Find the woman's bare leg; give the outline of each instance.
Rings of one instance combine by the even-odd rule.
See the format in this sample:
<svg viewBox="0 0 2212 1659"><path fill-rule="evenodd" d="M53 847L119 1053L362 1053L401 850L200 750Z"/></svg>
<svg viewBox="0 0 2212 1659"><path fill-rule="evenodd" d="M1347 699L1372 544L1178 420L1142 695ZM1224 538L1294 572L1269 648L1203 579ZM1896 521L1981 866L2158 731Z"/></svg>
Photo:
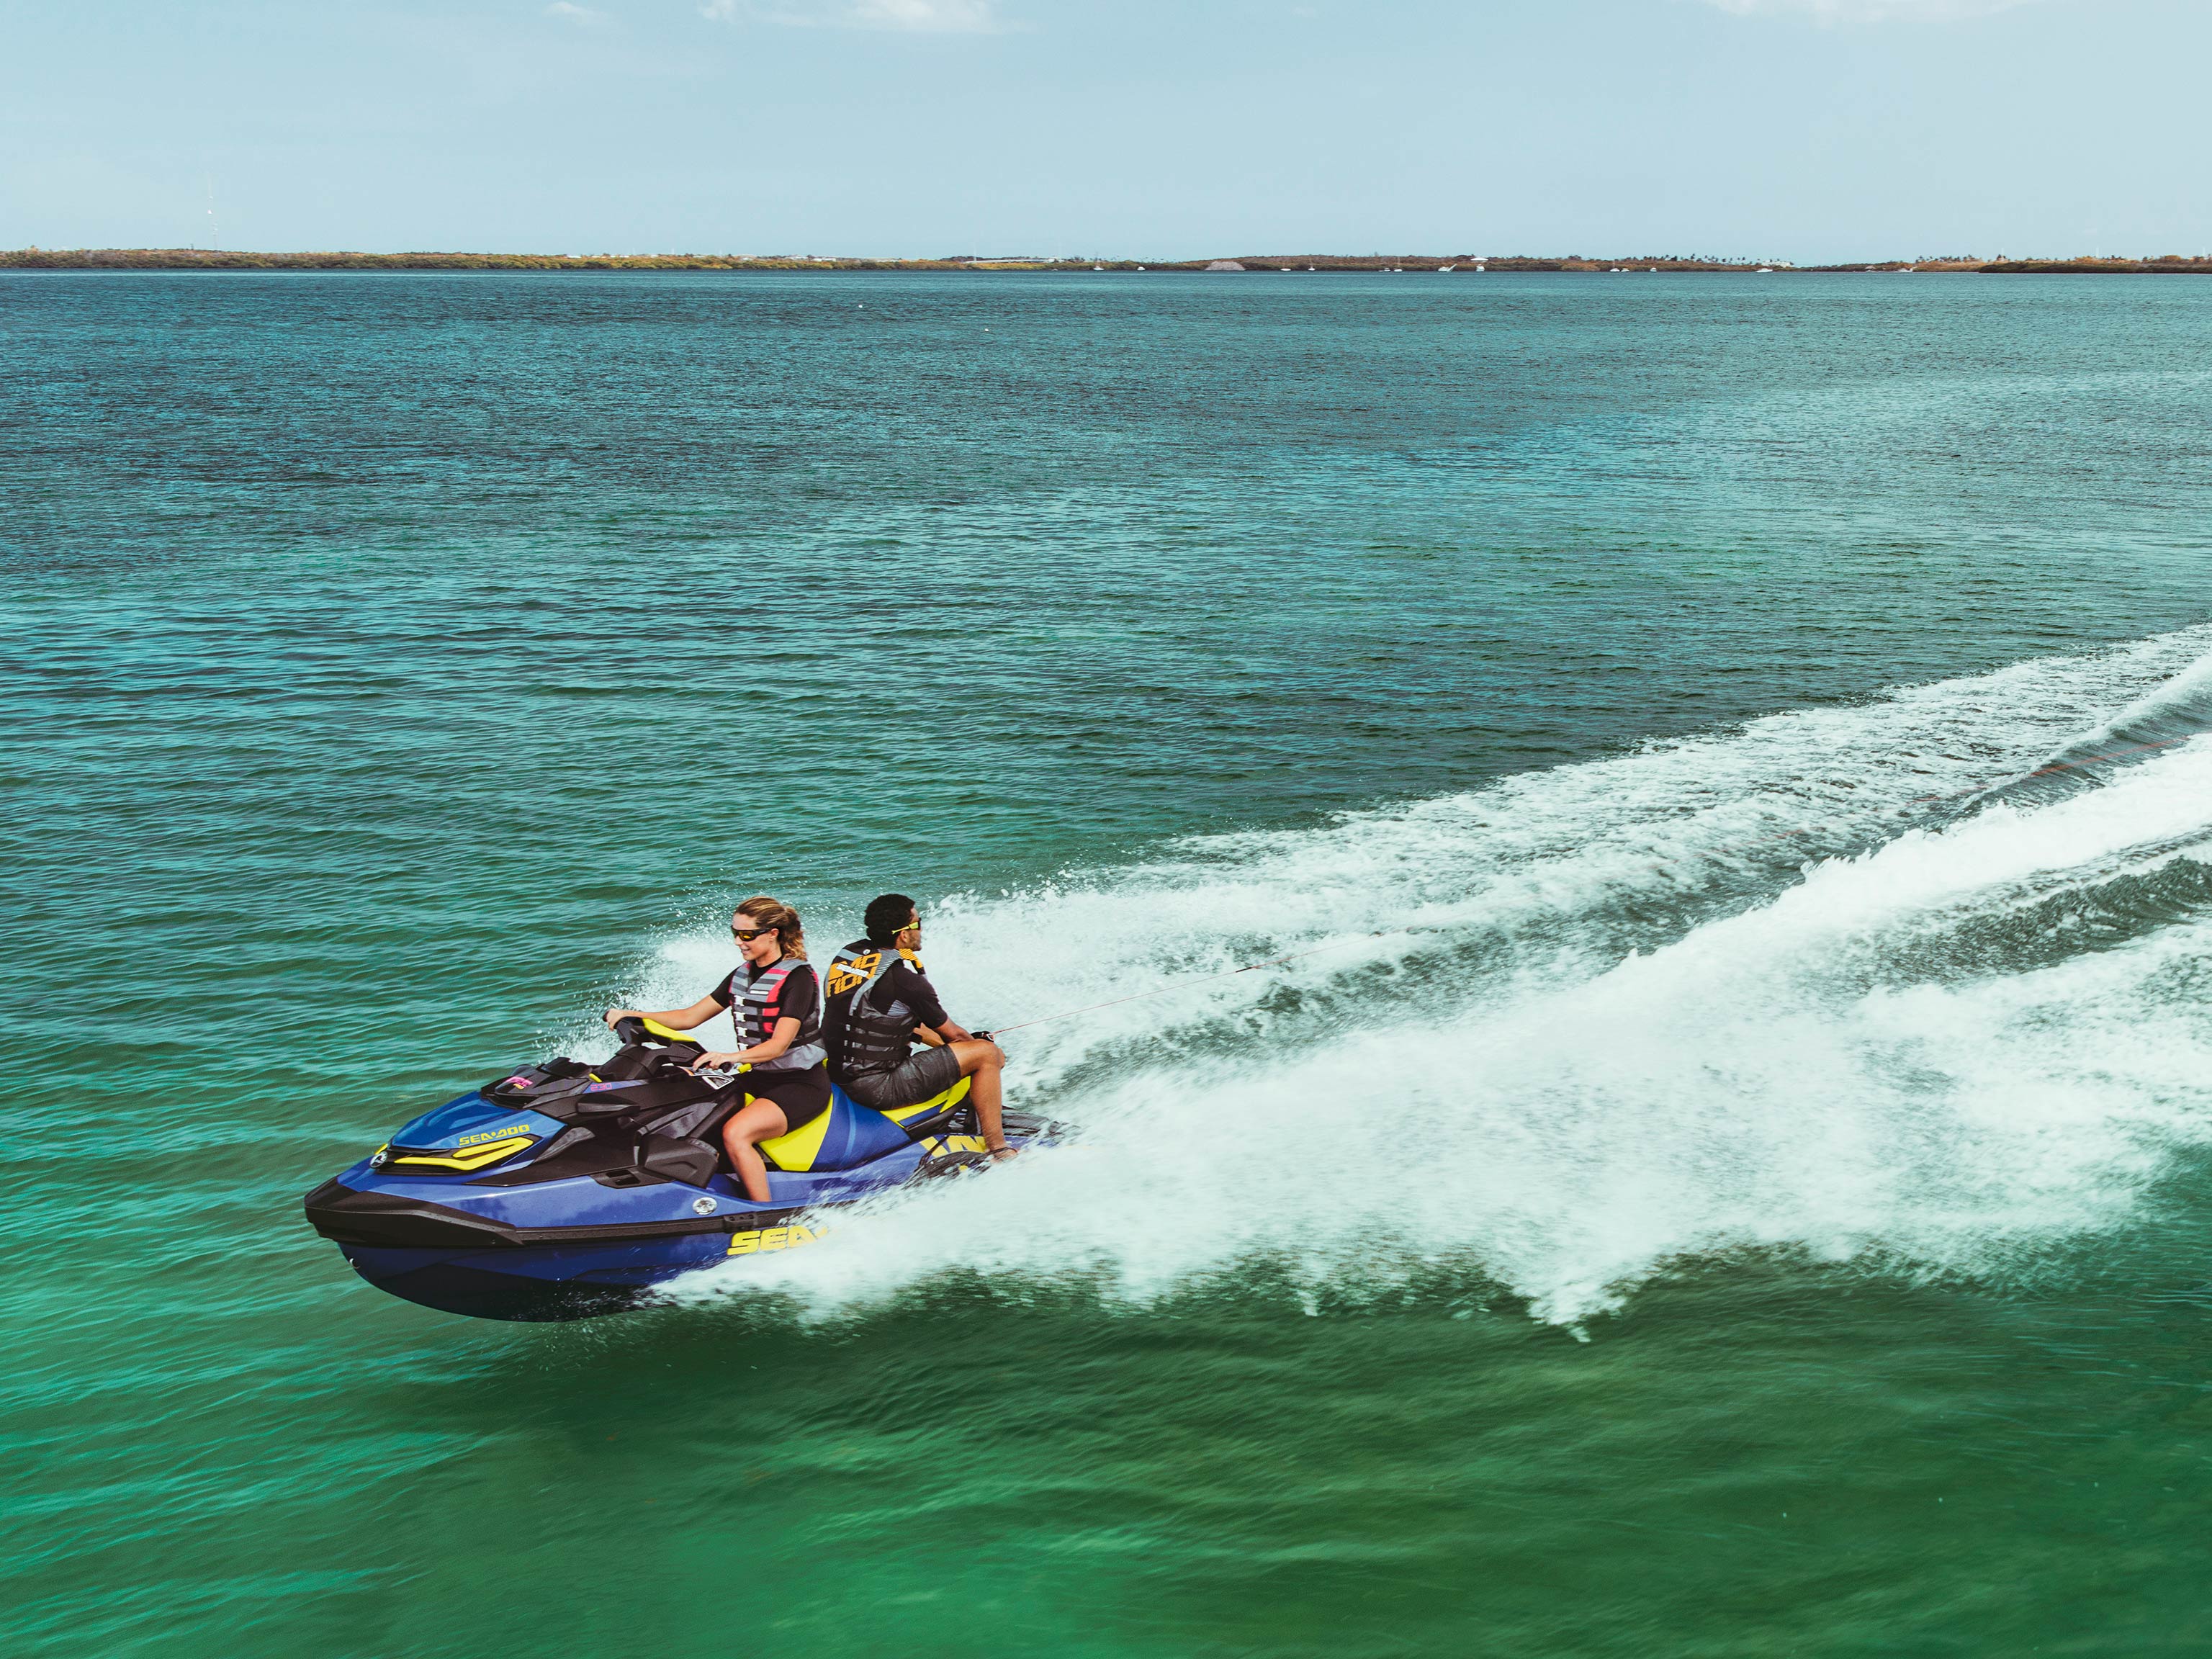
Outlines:
<svg viewBox="0 0 2212 1659"><path fill-rule="evenodd" d="M755 1144L759 1140L773 1138L787 1132L787 1120L781 1109L770 1100L757 1097L727 1120L723 1130L724 1144L747 1196L756 1202L769 1202L771 1198L765 1164Z"/></svg>

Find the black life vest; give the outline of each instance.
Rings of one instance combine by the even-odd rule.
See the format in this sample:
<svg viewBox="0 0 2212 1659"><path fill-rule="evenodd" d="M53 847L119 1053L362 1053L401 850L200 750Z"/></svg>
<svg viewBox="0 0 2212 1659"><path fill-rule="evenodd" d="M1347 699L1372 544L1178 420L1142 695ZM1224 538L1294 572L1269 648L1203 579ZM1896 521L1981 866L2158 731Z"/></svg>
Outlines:
<svg viewBox="0 0 2212 1659"><path fill-rule="evenodd" d="M810 964L787 956L763 969L753 970L747 964L748 981L732 1011L742 1047L751 1047L769 1042L782 1016L780 1007L782 990L794 972L814 973ZM817 994L815 1009L801 1019L801 1027L786 1054L771 1060L749 1062L752 1070L802 1070L821 1063L826 1055L820 1039L822 999Z"/></svg>
<svg viewBox="0 0 2212 1659"><path fill-rule="evenodd" d="M829 965L824 992L834 1001L844 1001L843 1017L834 1033L834 1048L829 1060L834 1075L847 1076L890 1070L904 1062L910 1055L913 1034L921 1019L918 1012L902 1004L898 1013L877 1006L884 977L903 960L919 972L924 971L918 955L862 939L841 949Z"/></svg>

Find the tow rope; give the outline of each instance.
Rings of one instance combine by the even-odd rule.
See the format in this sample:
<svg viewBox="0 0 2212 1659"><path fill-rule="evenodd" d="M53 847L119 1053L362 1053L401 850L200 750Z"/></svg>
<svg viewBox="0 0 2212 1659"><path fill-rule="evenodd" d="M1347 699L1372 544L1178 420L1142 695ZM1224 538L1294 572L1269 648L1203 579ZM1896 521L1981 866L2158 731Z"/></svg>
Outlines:
<svg viewBox="0 0 2212 1659"><path fill-rule="evenodd" d="M1335 939L1325 944L1216 973L1177 979L1168 983L1098 1003L1068 1009L993 1029L991 1036L1158 996L1383 938L1425 931L1427 924L1415 923ZM2112 764L2128 757L2179 744L2188 738L2176 738L2134 745L2107 755L2091 755L2081 760L2053 763L2026 774L1908 800L1905 807L1931 805L2065 772L2087 769L2091 764ZM1662 870L1810 833L1820 826L1815 823L1653 864L1652 868Z"/></svg>

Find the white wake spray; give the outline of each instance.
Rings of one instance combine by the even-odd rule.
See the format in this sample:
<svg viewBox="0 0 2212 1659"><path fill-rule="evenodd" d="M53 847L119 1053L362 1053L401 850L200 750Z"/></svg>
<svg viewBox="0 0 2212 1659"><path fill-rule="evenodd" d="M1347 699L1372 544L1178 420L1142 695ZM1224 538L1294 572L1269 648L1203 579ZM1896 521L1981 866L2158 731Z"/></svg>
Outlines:
<svg viewBox="0 0 2212 1659"><path fill-rule="evenodd" d="M692 1276L670 1293L707 1299L770 1285L826 1314L851 1310L957 1267L1014 1279L1078 1273L1146 1298L1263 1258L1318 1284L1350 1285L1437 1265L1505 1286L1544 1318L1572 1324L1612 1307L1666 1265L1711 1252L1770 1247L1910 1270L2003 1275L2054 1243L2126 1221L2173 1146L2212 1141L2212 1018L2203 1007L2212 925L2162 915L2091 950L2053 938L2045 917L2183 860L2212 863L2212 739L2180 738L2060 799L1949 817L1940 804L2023 771L2160 696L2201 690L2212 628L2094 656L2051 659L1906 691L1869 707L1806 712L1304 831L1204 838L1146 866L935 909L931 965L965 1018L999 1024L1320 945L1342 948L1040 1026L1012 1040L1016 1102L1081 1126L1077 1143L967 1181L897 1195L808 1249ZM686 987L716 947L708 939L669 941L662 976Z"/></svg>

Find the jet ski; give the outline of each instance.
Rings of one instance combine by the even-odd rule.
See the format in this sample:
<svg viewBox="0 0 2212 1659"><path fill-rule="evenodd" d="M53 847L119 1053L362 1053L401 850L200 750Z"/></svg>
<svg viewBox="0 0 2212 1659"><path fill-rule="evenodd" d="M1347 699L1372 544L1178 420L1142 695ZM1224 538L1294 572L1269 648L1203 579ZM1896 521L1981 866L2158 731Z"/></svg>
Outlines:
<svg viewBox="0 0 2212 1659"><path fill-rule="evenodd" d="M360 1277L385 1291L447 1312L500 1320L558 1322L635 1307L655 1285L711 1264L779 1252L814 1242L841 1207L899 1187L983 1168L991 1163L968 1100L969 1079L930 1101L887 1112L865 1108L834 1087L830 1109L793 1132L760 1144L772 1196L767 1204L749 1200L731 1170L719 1136L722 1122L746 1103L743 1073L703 1074L689 1069L706 1048L685 1035L634 1016L617 1023L618 1053L597 1064L557 1058L486 1085L412 1120L374 1152L306 1195L305 1215L319 1233L337 1243ZM1018 1147L1049 1139L1049 1125L1018 1113L1006 1114L1006 1139Z"/></svg>

